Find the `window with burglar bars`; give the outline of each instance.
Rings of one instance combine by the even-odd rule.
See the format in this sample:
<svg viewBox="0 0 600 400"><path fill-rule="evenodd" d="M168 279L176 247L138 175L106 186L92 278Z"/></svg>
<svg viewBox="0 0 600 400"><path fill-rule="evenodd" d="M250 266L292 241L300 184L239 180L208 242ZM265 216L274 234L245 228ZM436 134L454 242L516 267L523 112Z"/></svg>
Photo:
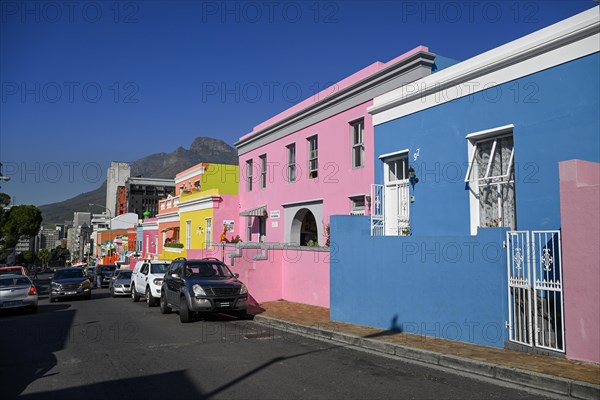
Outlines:
<svg viewBox="0 0 600 400"><path fill-rule="evenodd" d="M295 182L296 180L296 147L295 143L294 143L287 146L288 154L287 174L288 182Z"/></svg>
<svg viewBox="0 0 600 400"><path fill-rule="evenodd" d="M247 191L252 191L253 175L253 163L252 159L251 159L246 162L246 181Z"/></svg>
<svg viewBox="0 0 600 400"><path fill-rule="evenodd" d="M316 135L307 139L309 144L308 151L308 176L311 180L318 177L318 139Z"/></svg>
<svg viewBox="0 0 600 400"><path fill-rule="evenodd" d="M358 121L351 124L352 130L352 162L353 168L359 168L364 166L364 120L362 119Z"/></svg>
<svg viewBox="0 0 600 400"><path fill-rule="evenodd" d="M267 155L265 154L260 156L261 169L260 184L260 188L262 189L266 188L267 180Z"/></svg>
<svg viewBox="0 0 600 400"><path fill-rule="evenodd" d="M472 212L472 227L509 227L516 230L516 204L514 170L514 149L512 130L510 133L479 139L471 139L472 152L465 180L468 184L471 192Z"/></svg>

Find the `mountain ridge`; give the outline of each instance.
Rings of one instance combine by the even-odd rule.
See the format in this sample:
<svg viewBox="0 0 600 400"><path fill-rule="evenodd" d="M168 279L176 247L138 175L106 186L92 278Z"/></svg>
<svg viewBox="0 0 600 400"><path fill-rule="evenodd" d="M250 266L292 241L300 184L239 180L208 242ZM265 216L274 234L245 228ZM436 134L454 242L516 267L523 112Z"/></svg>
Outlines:
<svg viewBox="0 0 600 400"><path fill-rule="evenodd" d="M237 150L220 139L200 136L194 139L189 149L180 146L171 153L159 152L141 158L131 163L131 176L139 176L155 178L174 179L176 174L201 162L238 165L238 159ZM62 224L73 219L73 213L77 211L88 211L90 203L106 205L106 179L98 188L58 202L42 205L38 207L42 213L43 220L42 225Z"/></svg>

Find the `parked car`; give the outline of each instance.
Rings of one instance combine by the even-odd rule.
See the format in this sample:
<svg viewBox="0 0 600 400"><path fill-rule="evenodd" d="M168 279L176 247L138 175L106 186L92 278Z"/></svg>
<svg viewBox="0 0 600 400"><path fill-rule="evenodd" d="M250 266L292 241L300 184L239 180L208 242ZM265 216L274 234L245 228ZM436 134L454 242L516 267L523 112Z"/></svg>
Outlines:
<svg viewBox="0 0 600 400"><path fill-rule="evenodd" d="M94 283L96 288L100 288L103 286L109 286L110 279L116 269L117 269L115 265L111 264L102 264L104 265L99 265L95 267L94 272Z"/></svg>
<svg viewBox="0 0 600 400"><path fill-rule="evenodd" d="M7 309L21 308L31 310L31 312L36 312L38 308L38 295L37 290L31 279L27 276L19 274L5 275L4 274L0 276L0 310Z"/></svg>
<svg viewBox="0 0 600 400"><path fill-rule="evenodd" d="M109 285L109 289L112 297L116 297L118 295L129 295L131 292L131 278L132 272L131 270L117 269L114 274L110 281Z"/></svg>
<svg viewBox="0 0 600 400"><path fill-rule="evenodd" d="M238 274L233 274L225 263L217 259L193 259L189 260L182 258L173 261L165 274L160 299L160 309L163 314L168 314L173 309L178 309L181 323L188 323L196 313L209 312L224 312L233 313L240 318L247 318L247 307L248 291L246 287L238 278Z"/></svg>
<svg viewBox="0 0 600 400"><path fill-rule="evenodd" d="M60 298L69 297L82 297L89 300L91 297L91 284L81 268L67 267L69 268L61 268L56 271L53 276L50 283L50 288L49 301L52 302Z"/></svg>
<svg viewBox="0 0 600 400"><path fill-rule="evenodd" d="M20 275L29 276L29 272L28 269L22 266L8 266L6 267L1 267L0 270L0 275Z"/></svg>
<svg viewBox="0 0 600 400"><path fill-rule="evenodd" d="M157 305L161 295L161 288L163 281L164 274L169 266L170 261L150 260L142 260L137 262L133 270L131 278L131 297L133 302L138 302L141 297L145 297L146 302L149 307Z"/></svg>

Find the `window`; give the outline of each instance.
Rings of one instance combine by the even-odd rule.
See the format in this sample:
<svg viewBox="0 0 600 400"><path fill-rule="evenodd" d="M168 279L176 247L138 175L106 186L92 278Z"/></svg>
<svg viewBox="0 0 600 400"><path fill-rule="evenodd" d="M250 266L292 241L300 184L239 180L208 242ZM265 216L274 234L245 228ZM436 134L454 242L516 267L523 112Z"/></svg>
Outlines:
<svg viewBox="0 0 600 400"><path fill-rule="evenodd" d="M191 221L189 220L187 221L186 222L186 249L190 249L191 245Z"/></svg>
<svg viewBox="0 0 600 400"><path fill-rule="evenodd" d="M246 161L246 175L247 191L252 191L253 171L253 162L251 158L250 160Z"/></svg>
<svg viewBox="0 0 600 400"><path fill-rule="evenodd" d="M357 168L364 167L364 120L362 119L358 121L351 124L352 132L352 164L353 168Z"/></svg>
<svg viewBox="0 0 600 400"><path fill-rule="evenodd" d="M262 189L266 188L267 178L267 156L266 154L259 156L261 165L260 185L261 190Z"/></svg>
<svg viewBox="0 0 600 400"><path fill-rule="evenodd" d="M199 191L201 187L200 180L198 180L194 182L194 189L198 191Z"/></svg>
<svg viewBox="0 0 600 400"><path fill-rule="evenodd" d="M246 233L247 241L250 242L252 241L252 217L248 216L246 218Z"/></svg>
<svg viewBox="0 0 600 400"><path fill-rule="evenodd" d="M392 182L403 181L408 179L408 153L402 157L386 161L388 168L388 182Z"/></svg>
<svg viewBox="0 0 600 400"><path fill-rule="evenodd" d="M350 214L353 215L365 215L365 197L366 196L362 195L360 196L356 196L350 197L351 205L351 209Z"/></svg>
<svg viewBox="0 0 600 400"><path fill-rule="evenodd" d="M514 146L512 132L491 137L470 137L470 160L465 182L468 182L471 195L471 209L472 233L476 233L476 227L510 227L516 230L516 219L514 171Z"/></svg>
<svg viewBox="0 0 600 400"><path fill-rule="evenodd" d="M296 180L296 147L295 143L294 143L287 146L288 152L288 159L287 174L288 182L295 182Z"/></svg>
<svg viewBox="0 0 600 400"><path fill-rule="evenodd" d="M318 139L316 135L315 136L308 138L308 168L308 176L311 180L318 177Z"/></svg>
<svg viewBox="0 0 600 400"><path fill-rule="evenodd" d="M208 249L212 248L212 218L206 218L205 221L205 248Z"/></svg>

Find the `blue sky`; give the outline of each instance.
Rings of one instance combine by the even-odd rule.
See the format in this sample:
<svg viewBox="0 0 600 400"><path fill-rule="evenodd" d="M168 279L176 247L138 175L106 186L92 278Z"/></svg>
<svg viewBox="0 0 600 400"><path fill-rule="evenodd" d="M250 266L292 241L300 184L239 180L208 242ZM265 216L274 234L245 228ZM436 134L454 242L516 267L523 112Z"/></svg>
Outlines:
<svg viewBox="0 0 600 400"><path fill-rule="evenodd" d="M170 152L180 146L188 148L196 136L212 136L232 144L259 123L337 81L374 62L391 59L419 45L428 46L431 52L461 61L595 6L594 0L502 1L151 1L20 2L0 0L0 161L5 175L11 176L11 182L0 182L3 191L14 197L17 204L47 204L94 189L102 183L111 160L132 161L157 152Z"/></svg>

